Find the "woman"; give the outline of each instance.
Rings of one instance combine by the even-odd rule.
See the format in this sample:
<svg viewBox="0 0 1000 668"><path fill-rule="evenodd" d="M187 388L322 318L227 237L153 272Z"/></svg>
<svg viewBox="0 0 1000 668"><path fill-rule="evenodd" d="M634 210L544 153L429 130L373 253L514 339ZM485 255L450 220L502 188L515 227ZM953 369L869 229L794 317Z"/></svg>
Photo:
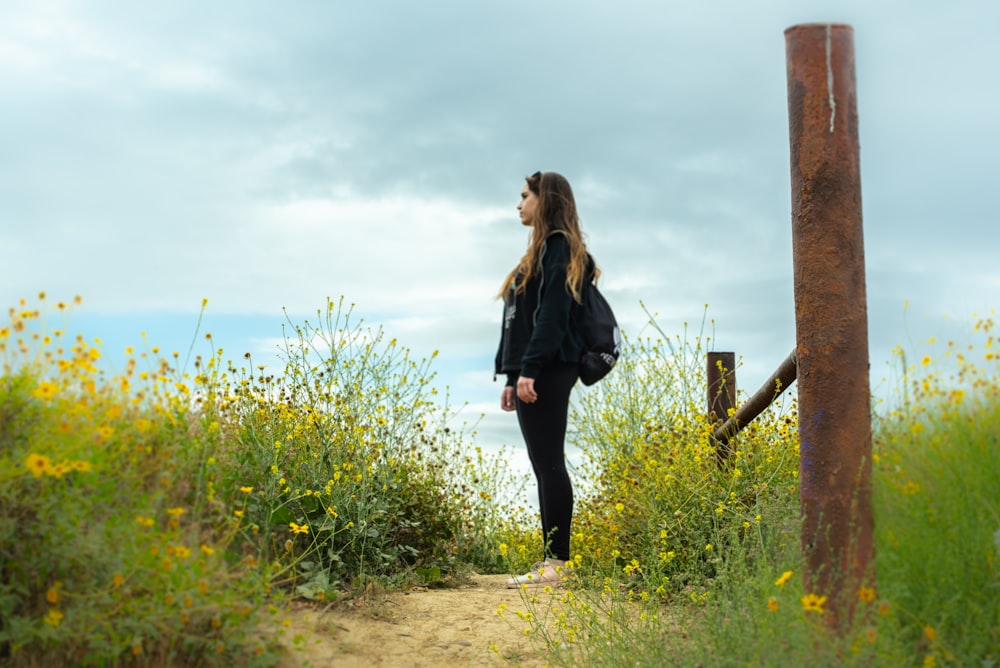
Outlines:
<svg viewBox="0 0 1000 668"><path fill-rule="evenodd" d="M526 179L517 208L523 225L532 228L527 251L507 278L499 295L505 305L501 338L495 362L495 372L508 378L501 397L501 409L516 412L538 487L543 540L543 560L535 564L528 573L507 580L507 587L536 586L560 582L562 568L570 558L569 540L573 506L573 491L566 467L564 449L570 392L578 377L578 363L583 345L571 325L576 305L581 304L584 280L595 280L599 274L582 238L574 197L569 183L561 174L537 172Z"/></svg>

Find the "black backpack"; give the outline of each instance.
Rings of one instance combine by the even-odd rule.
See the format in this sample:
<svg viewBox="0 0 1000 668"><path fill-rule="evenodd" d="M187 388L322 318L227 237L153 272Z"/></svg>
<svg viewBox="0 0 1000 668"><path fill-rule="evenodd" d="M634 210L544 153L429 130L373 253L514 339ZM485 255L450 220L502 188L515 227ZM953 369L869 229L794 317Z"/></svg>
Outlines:
<svg viewBox="0 0 1000 668"><path fill-rule="evenodd" d="M620 356L622 340L620 330L613 312L607 301L591 281L584 281L583 300L577 311L577 328L584 345L584 350L579 363L579 376L584 385L589 386L604 378L615 365Z"/></svg>

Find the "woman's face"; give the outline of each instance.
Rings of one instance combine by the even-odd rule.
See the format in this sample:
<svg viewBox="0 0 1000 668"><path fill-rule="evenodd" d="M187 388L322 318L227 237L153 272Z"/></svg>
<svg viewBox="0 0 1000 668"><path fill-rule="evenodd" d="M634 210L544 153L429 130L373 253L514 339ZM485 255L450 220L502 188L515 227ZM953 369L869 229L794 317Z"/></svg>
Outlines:
<svg viewBox="0 0 1000 668"><path fill-rule="evenodd" d="M532 225L533 217L538 200L537 196L530 190L526 183L521 191L521 198L517 206L522 224L528 226Z"/></svg>

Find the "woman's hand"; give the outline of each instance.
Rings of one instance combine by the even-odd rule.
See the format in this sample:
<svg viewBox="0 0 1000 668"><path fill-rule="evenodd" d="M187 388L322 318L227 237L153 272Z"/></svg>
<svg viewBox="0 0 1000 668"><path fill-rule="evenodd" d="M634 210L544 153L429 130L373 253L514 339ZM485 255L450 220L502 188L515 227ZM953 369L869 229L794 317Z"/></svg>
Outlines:
<svg viewBox="0 0 1000 668"><path fill-rule="evenodd" d="M515 388L512 386L505 386L502 392L501 399L501 407L503 411L510 412L516 410L515 399Z"/></svg>
<svg viewBox="0 0 1000 668"><path fill-rule="evenodd" d="M517 385L517 396L522 402L529 403L534 403L538 397L534 387L534 379L521 376L518 378Z"/></svg>

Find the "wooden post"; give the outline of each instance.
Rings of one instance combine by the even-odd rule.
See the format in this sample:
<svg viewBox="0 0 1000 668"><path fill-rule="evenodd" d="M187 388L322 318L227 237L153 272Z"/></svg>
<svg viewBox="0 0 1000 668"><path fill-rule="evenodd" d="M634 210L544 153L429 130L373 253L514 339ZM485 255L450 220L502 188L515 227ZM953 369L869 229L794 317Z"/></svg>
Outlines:
<svg viewBox="0 0 1000 668"><path fill-rule="evenodd" d="M730 410L735 408L736 400L735 352L708 352L706 366L707 388L707 413L710 421L714 424L722 423L729 419ZM716 453L720 466L724 464L730 453L727 442L718 441Z"/></svg>
<svg viewBox="0 0 1000 668"><path fill-rule="evenodd" d="M741 405L737 411L715 430L714 439L723 447L727 446L729 442L738 432L755 419L775 401L796 379L797 373L796 355L794 349L757 391L746 401Z"/></svg>
<svg viewBox="0 0 1000 668"><path fill-rule="evenodd" d="M735 407L736 399L735 352L708 352L707 357L707 412L711 421L725 421L729 416L729 411Z"/></svg>

